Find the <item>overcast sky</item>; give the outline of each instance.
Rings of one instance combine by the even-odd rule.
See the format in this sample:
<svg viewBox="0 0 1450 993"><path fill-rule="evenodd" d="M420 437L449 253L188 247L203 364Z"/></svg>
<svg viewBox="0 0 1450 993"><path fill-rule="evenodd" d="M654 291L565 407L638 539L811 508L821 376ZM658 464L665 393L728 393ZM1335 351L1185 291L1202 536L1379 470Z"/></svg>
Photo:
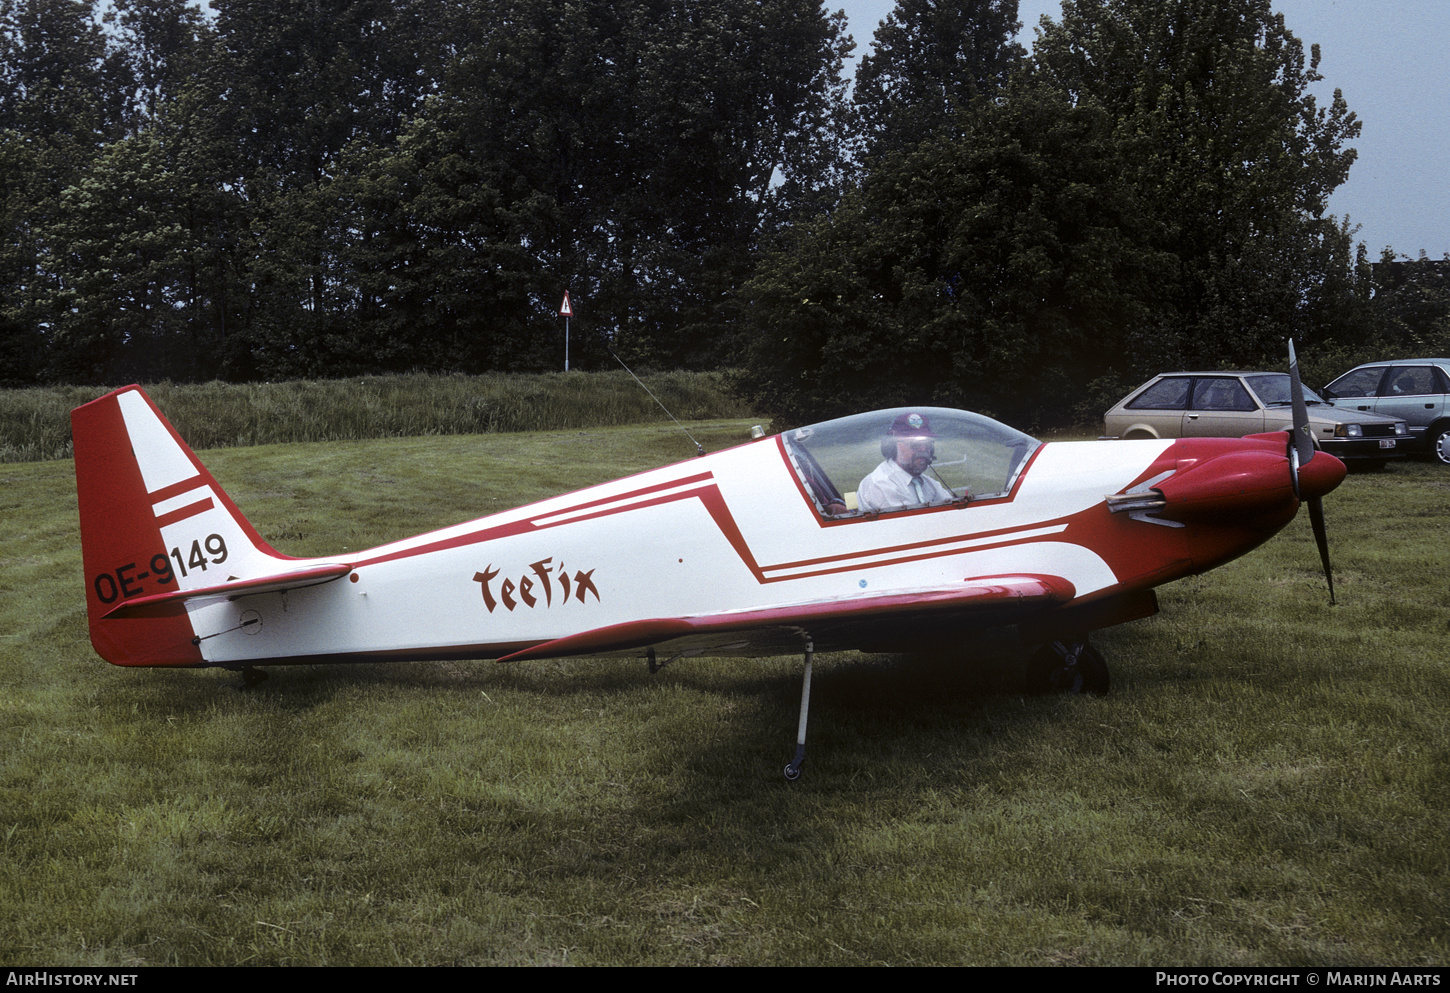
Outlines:
<svg viewBox="0 0 1450 993"><path fill-rule="evenodd" d="M1322 82L1314 95L1325 106L1337 87L1363 125L1362 134L1354 144L1359 154L1346 183L1330 198L1330 213L1360 226L1356 239L1367 244L1374 261L1387 244L1399 254L1414 257L1422 250L1435 259L1450 253L1450 3L1445 0L1274 0L1273 8L1284 15L1287 28L1306 45L1320 44ZM846 10L859 55L868 50L877 24L894 8L894 0L826 0L827 10ZM1059 19L1061 0L1020 0L1019 16L1025 26L1019 40L1030 49L1041 15Z"/></svg>

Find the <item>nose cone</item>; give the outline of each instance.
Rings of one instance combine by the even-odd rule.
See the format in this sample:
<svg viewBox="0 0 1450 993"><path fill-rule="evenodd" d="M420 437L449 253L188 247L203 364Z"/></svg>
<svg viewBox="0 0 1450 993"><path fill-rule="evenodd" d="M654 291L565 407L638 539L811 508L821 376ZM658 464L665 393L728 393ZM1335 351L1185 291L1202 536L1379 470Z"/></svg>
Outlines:
<svg viewBox="0 0 1450 993"><path fill-rule="evenodd" d="M1345 464L1333 456L1318 450L1307 465L1301 466L1299 470L1299 488L1301 499L1308 500L1320 498L1334 489L1344 480L1347 470Z"/></svg>
<svg viewBox="0 0 1450 993"><path fill-rule="evenodd" d="M1258 518L1265 512L1280 516L1286 511L1291 518L1296 505L1287 460L1283 452L1262 448L1230 450L1190 464L1153 488L1167 501L1161 516L1180 521L1241 521Z"/></svg>

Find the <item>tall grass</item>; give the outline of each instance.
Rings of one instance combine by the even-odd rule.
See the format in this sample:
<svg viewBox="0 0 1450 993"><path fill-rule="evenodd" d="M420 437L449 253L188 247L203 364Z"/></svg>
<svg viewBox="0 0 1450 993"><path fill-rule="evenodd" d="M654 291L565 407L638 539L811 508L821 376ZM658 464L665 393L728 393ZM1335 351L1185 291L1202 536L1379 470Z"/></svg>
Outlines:
<svg viewBox="0 0 1450 993"><path fill-rule="evenodd" d="M589 373L373 376L353 379L253 384L154 384L146 387L150 396L194 448L202 449L270 444L599 427L667 420L659 405L624 371ZM69 410L102 395L108 388L48 387L0 391L0 463L68 458L72 456ZM641 377L651 391L681 421L749 416L747 406L730 391L730 373L669 372Z"/></svg>

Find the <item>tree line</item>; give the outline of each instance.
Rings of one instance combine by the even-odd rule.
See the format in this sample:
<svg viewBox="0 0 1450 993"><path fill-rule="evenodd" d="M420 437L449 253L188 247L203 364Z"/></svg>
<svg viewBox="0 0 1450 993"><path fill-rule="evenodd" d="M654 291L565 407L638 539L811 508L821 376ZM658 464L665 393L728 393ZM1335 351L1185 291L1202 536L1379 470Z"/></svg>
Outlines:
<svg viewBox="0 0 1450 993"><path fill-rule="evenodd" d="M95 0L2 0L0 9L0 190L5 210L3 348L7 379L149 376L251 378L401 369L498 370L552 368L559 352L559 321L547 321L568 289L579 308L576 327L586 360L598 361L603 340L660 366L719 364L732 355L739 287L763 241L793 204L808 201L833 170L830 140L844 106L842 22L806 0L630 0L600 4L558 0L215 0L208 16L181 0L118 0L102 15Z"/></svg>
<svg viewBox="0 0 1450 993"><path fill-rule="evenodd" d="M474 372L556 369L563 359L559 300L571 293L571 365L612 365L608 350L649 368L744 367L759 402L782 413L814 417L877 402L949 402L1028 419L1169 365L1276 362L1286 335L1327 344L1425 333L1398 308L1389 320L1364 249L1325 206L1349 172L1359 123L1338 95L1325 107L1314 100L1318 58L1262 0L1069 0L1027 56L1014 0L899 0L848 80L845 17L812 0L219 0L205 10L177 0L0 0L0 379L4 382L310 378L411 370Z"/></svg>

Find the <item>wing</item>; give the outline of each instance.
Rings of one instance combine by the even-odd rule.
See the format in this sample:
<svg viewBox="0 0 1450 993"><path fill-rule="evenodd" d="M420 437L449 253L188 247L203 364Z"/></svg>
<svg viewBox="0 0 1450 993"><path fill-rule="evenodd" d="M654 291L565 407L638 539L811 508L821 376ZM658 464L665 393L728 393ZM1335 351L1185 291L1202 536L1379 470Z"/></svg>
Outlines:
<svg viewBox="0 0 1450 993"><path fill-rule="evenodd" d="M615 624L545 642L501 658L505 661L581 656L637 655L644 648L667 654L694 655L776 654L798 651L808 638L818 651L851 650L894 652L931 647L950 635L959 639L964 630L1002 626L1020 622L1062 606L1075 598L1074 585L1060 577L1033 575L969 578L958 585L854 594L830 599L675 618L656 618Z"/></svg>

